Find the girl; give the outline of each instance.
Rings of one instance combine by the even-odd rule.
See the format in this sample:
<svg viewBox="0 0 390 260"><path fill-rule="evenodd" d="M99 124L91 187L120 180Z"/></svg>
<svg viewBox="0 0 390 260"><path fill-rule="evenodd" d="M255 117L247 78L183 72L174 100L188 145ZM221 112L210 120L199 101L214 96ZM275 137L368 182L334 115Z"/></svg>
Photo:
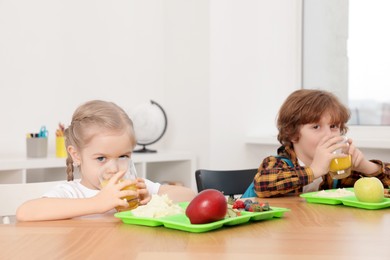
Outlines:
<svg viewBox="0 0 390 260"><path fill-rule="evenodd" d="M375 160L367 161L361 151L355 147L351 139L348 139L348 143L341 143L343 136L348 130L346 124L350 116L348 109L331 93L319 90L300 89L294 92L288 97L280 109L277 122L278 132L278 139L282 146L277 150L278 156L269 156L263 160L254 179L254 190L258 197L269 197L287 194L297 194L305 192L344 187L353 187L356 180L363 176L374 176L380 179L386 188L390 183L390 164ZM334 180L329 173L329 167L331 160L340 156L333 152L339 148L347 149L348 153L352 159L352 174L344 179ZM349 156L344 153L344 157Z"/></svg>
<svg viewBox="0 0 390 260"><path fill-rule="evenodd" d="M68 182L61 184L48 192L41 198L25 202L17 210L16 217L18 221L31 221L64 219L94 214L101 214L112 210L116 207L129 207L126 200L120 199L126 196L138 196L140 205L148 203L151 198L151 194L166 194L173 200L190 200L196 195L190 188L168 185L161 185L146 179L138 178L134 181L127 180L118 182L125 173L118 171L100 191L99 171L113 161L125 158L130 158L136 143L132 122L123 109L113 103L97 100L84 103L74 112L70 126L65 131L66 144L68 155L66 162L67 168ZM132 183L136 182L137 191L127 190L121 190ZM75 180L73 174L76 169L80 172L81 180Z"/></svg>

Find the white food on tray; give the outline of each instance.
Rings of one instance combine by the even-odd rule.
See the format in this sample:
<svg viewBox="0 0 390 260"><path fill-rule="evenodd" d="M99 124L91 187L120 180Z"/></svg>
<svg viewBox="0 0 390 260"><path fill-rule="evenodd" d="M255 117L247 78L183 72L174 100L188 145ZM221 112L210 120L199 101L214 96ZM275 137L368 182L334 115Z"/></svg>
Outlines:
<svg viewBox="0 0 390 260"><path fill-rule="evenodd" d="M343 188L339 188L339 189L333 191L329 191L321 190L320 192L316 193L316 197L332 198L336 198L349 196L353 196L355 195L354 192L348 190Z"/></svg>
<svg viewBox="0 0 390 260"><path fill-rule="evenodd" d="M178 205L173 203L171 199L165 194L161 196L159 195L153 194L152 197L151 201L146 205L137 207L137 208L131 211L134 216L140 217L157 218L174 215L184 213L184 210Z"/></svg>

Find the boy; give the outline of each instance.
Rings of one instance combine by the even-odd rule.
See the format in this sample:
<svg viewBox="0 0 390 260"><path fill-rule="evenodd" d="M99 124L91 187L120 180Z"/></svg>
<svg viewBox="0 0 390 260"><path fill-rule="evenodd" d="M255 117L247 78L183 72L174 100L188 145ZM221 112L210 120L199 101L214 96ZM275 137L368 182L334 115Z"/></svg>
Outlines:
<svg viewBox="0 0 390 260"><path fill-rule="evenodd" d="M361 151L355 147L351 139L348 139L347 143L341 143L348 129L346 125L350 117L349 111L332 93L319 90L300 89L292 93L285 101L278 114L277 126L278 130L278 140L282 145L277 152L278 156L269 156L263 160L254 179L254 190L258 197L270 197L288 194L295 194L333 188L352 187L356 181L362 176L376 177L381 180L386 189L390 184L390 164L375 160L367 161ZM341 148L347 149L352 159L352 172L350 176L339 180L334 180L329 173L329 167L331 160L339 156L333 152ZM349 156L344 153L344 157Z"/></svg>

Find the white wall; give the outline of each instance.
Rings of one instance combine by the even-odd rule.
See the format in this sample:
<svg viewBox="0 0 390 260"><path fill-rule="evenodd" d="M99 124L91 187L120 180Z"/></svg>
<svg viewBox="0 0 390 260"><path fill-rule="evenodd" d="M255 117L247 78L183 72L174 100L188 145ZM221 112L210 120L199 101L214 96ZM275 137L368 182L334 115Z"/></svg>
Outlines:
<svg viewBox="0 0 390 260"><path fill-rule="evenodd" d="M301 1L286 1L282 0L272 1L229 1L220 0L211 2L210 15L210 69L211 73L210 86L210 168L257 168L263 157L276 153L276 147L266 147L246 144L246 137L253 135L260 135L271 136L276 133L275 118L281 104L290 92L301 87Z"/></svg>
<svg viewBox="0 0 390 260"><path fill-rule="evenodd" d="M168 124L168 130L164 140L164 149L187 150L194 152L197 156L198 161L198 165L208 165L209 161L209 151L208 153L210 125L209 120L210 100L209 87L210 70L209 61L209 1L205 0L194 0L190 1L174 0L163 1L164 5L163 17L164 30L164 94L166 102L167 112L171 118Z"/></svg>
<svg viewBox="0 0 390 260"><path fill-rule="evenodd" d="M304 1L304 15L303 38L303 87L308 88L315 88L326 89L338 95L345 104L348 104L348 60L347 51L348 29L348 0L311 0L309 1Z"/></svg>
<svg viewBox="0 0 390 260"><path fill-rule="evenodd" d="M0 86L1 90L0 107L1 126L0 131L0 157L25 155L25 137L27 132L38 131L41 125L46 125L50 132L50 148L52 155L54 150L54 133L59 121L69 124L74 108L84 101L97 98L114 101L127 110L142 102L153 99L165 106L164 73L163 7L160 1L104 1L100 0L64 1L47 0L33 1L22 0L18 1L7 0L0 3Z"/></svg>
<svg viewBox="0 0 390 260"><path fill-rule="evenodd" d="M262 158L276 152L273 146L264 147L246 144L246 137L255 134L272 136L275 132L275 117L280 104L291 91L300 88L301 79L300 24L301 0L262 0L226 1L222 0L114 1L91 0L69 1L49 1L5 0L0 2L0 86L2 91L0 103L0 114L2 121L0 132L0 157L21 156L25 154L25 133L37 130L44 124L49 128L51 140L50 151L54 151L54 132L59 122L69 123L73 110L82 102L95 98L112 100L128 110L150 99L156 100L165 108L169 118L167 134L154 148L194 151L198 159L198 168L228 168L257 167Z"/></svg>

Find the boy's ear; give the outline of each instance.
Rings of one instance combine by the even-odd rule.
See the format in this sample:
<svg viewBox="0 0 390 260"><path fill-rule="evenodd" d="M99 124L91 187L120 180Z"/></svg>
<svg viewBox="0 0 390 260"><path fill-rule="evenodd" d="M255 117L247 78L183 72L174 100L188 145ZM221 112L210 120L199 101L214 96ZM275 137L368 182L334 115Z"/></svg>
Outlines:
<svg viewBox="0 0 390 260"><path fill-rule="evenodd" d="M295 143L299 141L299 135L295 135L297 136L293 136L291 139L291 143Z"/></svg>
<svg viewBox="0 0 390 260"><path fill-rule="evenodd" d="M68 146L67 150L70 155L71 156L74 163L79 164L80 164L81 161L80 156L77 150L74 146L70 145L71 146Z"/></svg>

